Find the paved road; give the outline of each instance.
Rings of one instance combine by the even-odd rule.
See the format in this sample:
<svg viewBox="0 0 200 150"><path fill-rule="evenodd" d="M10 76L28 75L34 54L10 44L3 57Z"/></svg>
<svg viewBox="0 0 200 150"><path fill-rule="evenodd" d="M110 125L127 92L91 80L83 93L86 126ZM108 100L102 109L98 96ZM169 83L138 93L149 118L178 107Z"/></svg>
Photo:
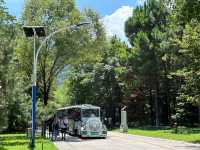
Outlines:
<svg viewBox="0 0 200 150"><path fill-rule="evenodd" d="M163 139L147 137L141 136L131 135L114 132L109 132L107 138L105 139L80 139L75 137L67 136L66 141L57 141L53 143L57 146L58 150L200 150L200 144L194 144L178 141L167 140Z"/></svg>

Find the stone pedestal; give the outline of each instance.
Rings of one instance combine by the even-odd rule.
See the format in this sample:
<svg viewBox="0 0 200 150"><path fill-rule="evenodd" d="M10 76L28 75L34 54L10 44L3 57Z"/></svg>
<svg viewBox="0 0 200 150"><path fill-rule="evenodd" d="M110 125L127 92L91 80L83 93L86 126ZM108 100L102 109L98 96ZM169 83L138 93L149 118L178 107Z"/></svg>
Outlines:
<svg viewBox="0 0 200 150"><path fill-rule="evenodd" d="M122 133L127 132L128 132L127 118L127 112L124 110L122 110L121 113L121 119L120 132L124 132Z"/></svg>

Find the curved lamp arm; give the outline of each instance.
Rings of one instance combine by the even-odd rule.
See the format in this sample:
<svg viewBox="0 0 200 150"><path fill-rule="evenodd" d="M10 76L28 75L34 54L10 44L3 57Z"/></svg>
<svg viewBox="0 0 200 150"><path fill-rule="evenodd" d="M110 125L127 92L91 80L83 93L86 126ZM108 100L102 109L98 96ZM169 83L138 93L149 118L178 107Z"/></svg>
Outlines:
<svg viewBox="0 0 200 150"><path fill-rule="evenodd" d="M76 24L78 25L73 25L59 29L49 34L42 42L40 46L37 51L36 56L36 63L37 65L37 61L39 53L42 47L46 42L46 41L52 37L54 34L55 36L55 34L67 29L75 29L81 26L91 24L88 22L83 22L85 23Z"/></svg>
<svg viewBox="0 0 200 150"><path fill-rule="evenodd" d="M62 28L55 31L51 33L43 40L38 49L35 56L34 72L35 79L34 80L36 81L34 81L36 85L37 76L36 78L37 70L37 66L36 68L37 65L39 53L40 53L41 49L43 46L47 41L48 40L54 35L57 33L58 33L64 30L68 29L72 30L70 29L75 29L81 26L91 24L88 22L84 22L76 25L73 25L65 27Z"/></svg>

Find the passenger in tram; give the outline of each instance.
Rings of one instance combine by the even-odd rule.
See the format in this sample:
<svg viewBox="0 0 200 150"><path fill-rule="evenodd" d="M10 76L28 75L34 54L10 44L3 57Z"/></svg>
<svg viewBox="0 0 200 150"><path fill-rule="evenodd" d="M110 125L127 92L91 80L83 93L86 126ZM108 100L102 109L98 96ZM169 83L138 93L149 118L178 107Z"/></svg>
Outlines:
<svg viewBox="0 0 200 150"><path fill-rule="evenodd" d="M91 115L91 119L92 118L96 117L95 114L92 113Z"/></svg>

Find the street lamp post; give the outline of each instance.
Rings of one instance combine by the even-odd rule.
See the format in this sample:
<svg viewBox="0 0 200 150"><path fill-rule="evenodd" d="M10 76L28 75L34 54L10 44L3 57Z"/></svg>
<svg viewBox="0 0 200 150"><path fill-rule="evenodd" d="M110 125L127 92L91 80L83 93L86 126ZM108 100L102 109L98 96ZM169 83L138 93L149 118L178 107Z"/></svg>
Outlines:
<svg viewBox="0 0 200 150"><path fill-rule="evenodd" d="M32 79L33 77L32 92L32 131L31 142L31 146L34 147L35 145L35 132L36 122L35 120L36 116L36 111L35 113L36 107L36 94L37 70L37 66L38 56L40 51L42 47L46 42L48 40L54 35L57 33L61 32L67 29L72 30L79 28L81 26L90 24L89 22L85 22L76 25L72 25L70 26L64 27L53 32L46 36L45 32L44 27L42 26L23 26L24 34L25 32L26 37L34 37L34 50L33 67L33 74ZM37 51L36 50L36 34L39 37L47 37L42 41Z"/></svg>
<svg viewBox="0 0 200 150"><path fill-rule="evenodd" d="M33 37L34 39L33 47L34 51L33 62L33 69L32 82L33 80L32 87L32 126L31 143L31 147L34 147L35 145L35 134L36 120L35 122L36 115L35 117L36 113L35 114L36 106L36 34L39 37L44 37L46 36L45 31L43 26L24 26L24 28L23 26L24 32L26 36L27 37Z"/></svg>

